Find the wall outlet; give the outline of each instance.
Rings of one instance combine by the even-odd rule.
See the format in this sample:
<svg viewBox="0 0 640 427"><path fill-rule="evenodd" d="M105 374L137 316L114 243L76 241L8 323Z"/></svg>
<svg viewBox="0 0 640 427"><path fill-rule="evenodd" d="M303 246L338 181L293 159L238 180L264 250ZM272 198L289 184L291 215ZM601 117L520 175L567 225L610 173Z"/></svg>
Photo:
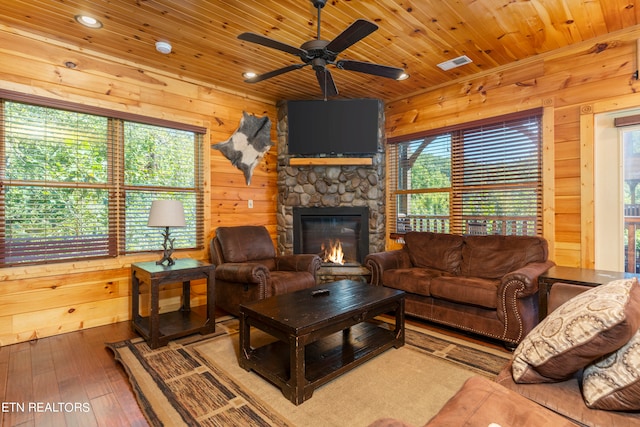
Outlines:
<svg viewBox="0 0 640 427"><path fill-rule="evenodd" d="M248 201L248 208L251 209L254 207L253 201L254 200L250 199Z"/></svg>

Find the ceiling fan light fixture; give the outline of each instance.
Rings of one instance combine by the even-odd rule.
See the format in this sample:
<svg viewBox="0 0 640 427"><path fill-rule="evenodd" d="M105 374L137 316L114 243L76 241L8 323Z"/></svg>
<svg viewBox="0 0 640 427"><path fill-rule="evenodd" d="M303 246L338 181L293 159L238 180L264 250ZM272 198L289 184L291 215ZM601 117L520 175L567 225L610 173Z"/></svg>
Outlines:
<svg viewBox="0 0 640 427"><path fill-rule="evenodd" d="M88 15L75 15L74 18L78 23L84 26L89 28L96 29L102 28L103 25L101 21Z"/></svg>
<svg viewBox="0 0 640 427"><path fill-rule="evenodd" d="M256 77L257 77L257 73L253 72L245 72L242 74L243 78L248 79L252 79Z"/></svg>
<svg viewBox="0 0 640 427"><path fill-rule="evenodd" d="M407 73L404 73L404 72L395 80L402 81L407 79L411 76Z"/></svg>
<svg viewBox="0 0 640 427"><path fill-rule="evenodd" d="M463 55L456 58L437 64L438 67L445 71L473 62L470 58L465 55Z"/></svg>

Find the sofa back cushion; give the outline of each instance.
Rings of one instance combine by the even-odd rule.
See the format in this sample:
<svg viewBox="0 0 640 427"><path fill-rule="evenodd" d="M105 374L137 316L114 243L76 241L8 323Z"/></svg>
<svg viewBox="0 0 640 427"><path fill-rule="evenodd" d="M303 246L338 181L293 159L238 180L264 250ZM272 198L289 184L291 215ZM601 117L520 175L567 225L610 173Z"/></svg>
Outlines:
<svg viewBox="0 0 640 427"><path fill-rule="evenodd" d="M530 263L546 261L548 256L548 246L545 239L533 236L515 236L487 235L485 236L465 236L462 252L461 275L492 279L499 278Z"/></svg>
<svg viewBox="0 0 640 427"><path fill-rule="evenodd" d="M413 266L424 268L431 268L455 274L459 272L462 259L462 248L464 240L462 236L442 233L422 232L407 232L404 238L406 247L408 251Z"/></svg>
<svg viewBox="0 0 640 427"><path fill-rule="evenodd" d="M225 262L241 262L269 260L273 266L273 259L276 255L274 246L268 231L264 226L238 226L236 227L218 227L216 230L216 237L220 244Z"/></svg>

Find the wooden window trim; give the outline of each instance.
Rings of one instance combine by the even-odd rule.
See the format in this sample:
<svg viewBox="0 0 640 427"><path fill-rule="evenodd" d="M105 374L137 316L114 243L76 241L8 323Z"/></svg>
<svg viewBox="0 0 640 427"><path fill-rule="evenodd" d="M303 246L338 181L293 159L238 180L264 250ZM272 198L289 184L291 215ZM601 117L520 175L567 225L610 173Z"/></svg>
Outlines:
<svg viewBox="0 0 640 427"><path fill-rule="evenodd" d="M204 127L163 119L151 117L94 106L76 103L68 101L49 98L35 95L16 92L4 89L0 89L0 97L12 101L25 103L71 111L109 117L129 121L171 128L179 130L189 131L200 134L206 134L206 128Z"/></svg>

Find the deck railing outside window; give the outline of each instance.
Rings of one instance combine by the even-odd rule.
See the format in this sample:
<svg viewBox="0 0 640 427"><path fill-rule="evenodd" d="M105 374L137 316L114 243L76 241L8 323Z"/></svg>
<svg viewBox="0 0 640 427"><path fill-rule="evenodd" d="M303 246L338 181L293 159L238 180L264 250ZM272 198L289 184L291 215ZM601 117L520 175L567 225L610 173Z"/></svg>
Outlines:
<svg viewBox="0 0 640 427"><path fill-rule="evenodd" d="M537 228L537 219L535 216L523 217L515 217L511 218L502 216L481 216L464 218L464 234L475 235L489 235L493 234L508 235L531 235ZM401 215L398 219L397 229L400 234L412 231L427 232L450 233L450 220L448 216Z"/></svg>

